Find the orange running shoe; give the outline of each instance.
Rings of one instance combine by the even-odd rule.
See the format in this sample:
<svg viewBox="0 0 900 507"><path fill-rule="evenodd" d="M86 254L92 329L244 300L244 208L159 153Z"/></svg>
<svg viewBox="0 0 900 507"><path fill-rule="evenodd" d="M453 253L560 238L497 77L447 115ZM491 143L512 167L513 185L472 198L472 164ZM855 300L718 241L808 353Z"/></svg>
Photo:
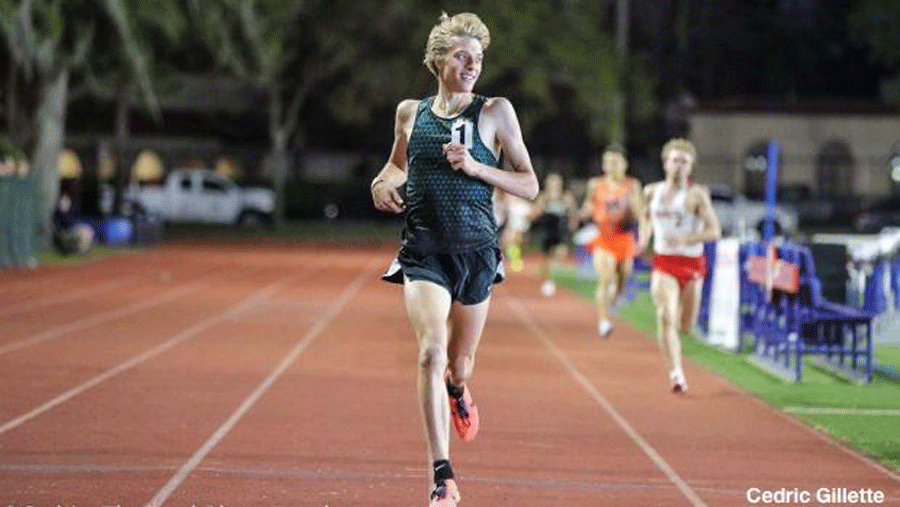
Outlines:
<svg viewBox="0 0 900 507"><path fill-rule="evenodd" d="M464 385L462 397L457 398L450 395L449 400L452 419L455 429L461 440L468 442L473 440L478 432L479 424L479 419L478 410L472 399L471 394L467 386Z"/></svg>
<svg viewBox="0 0 900 507"><path fill-rule="evenodd" d="M429 507L456 507L461 498L457 485L453 479L448 479L441 482L431 493Z"/></svg>

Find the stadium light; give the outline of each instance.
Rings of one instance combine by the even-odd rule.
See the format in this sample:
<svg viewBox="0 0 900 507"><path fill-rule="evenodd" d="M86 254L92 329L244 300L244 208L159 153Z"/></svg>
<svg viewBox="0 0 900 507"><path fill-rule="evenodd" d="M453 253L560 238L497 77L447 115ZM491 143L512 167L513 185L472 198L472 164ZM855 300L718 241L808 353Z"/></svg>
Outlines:
<svg viewBox="0 0 900 507"><path fill-rule="evenodd" d="M900 183L900 154L899 154L892 157L889 162L889 168L891 176L892 181L896 183Z"/></svg>
<svg viewBox="0 0 900 507"><path fill-rule="evenodd" d="M745 169L752 172L765 173L767 169L767 160L766 156L762 155L752 156L752 155L745 158L744 165Z"/></svg>

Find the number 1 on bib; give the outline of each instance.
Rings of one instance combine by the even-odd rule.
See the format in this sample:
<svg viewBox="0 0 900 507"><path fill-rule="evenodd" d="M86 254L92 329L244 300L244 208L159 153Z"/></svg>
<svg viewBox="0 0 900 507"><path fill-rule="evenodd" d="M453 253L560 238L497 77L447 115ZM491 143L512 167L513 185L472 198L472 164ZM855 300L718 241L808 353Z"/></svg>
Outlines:
<svg viewBox="0 0 900 507"><path fill-rule="evenodd" d="M472 122L466 119L460 118L451 125L451 141L457 143L464 145L466 148L471 149L473 145L472 139L474 128Z"/></svg>

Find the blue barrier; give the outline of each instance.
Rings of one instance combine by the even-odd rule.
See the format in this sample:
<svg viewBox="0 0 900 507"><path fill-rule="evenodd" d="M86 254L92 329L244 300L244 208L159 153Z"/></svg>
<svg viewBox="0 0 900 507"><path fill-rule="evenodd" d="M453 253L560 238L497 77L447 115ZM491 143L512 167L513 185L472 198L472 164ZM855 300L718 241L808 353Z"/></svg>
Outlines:
<svg viewBox="0 0 900 507"><path fill-rule="evenodd" d="M894 310L900 310L900 255L892 260L891 267L890 290L892 291L894 304Z"/></svg>
<svg viewBox="0 0 900 507"><path fill-rule="evenodd" d="M900 310L900 257L898 257L893 260L892 265L891 290L893 291L895 307L894 310Z"/></svg>
<svg viewBox="0 0 900 507"><path fill-rule="evenodd" d="M631 273L625 283L625 301L631 301L641 292L645 292L650 290L650 273L652 269L646 257L635 257Z"/></svg>
<svg viewBox="0 0 900 507"><path fill-rule="evenodd" d="M884 278L886 268L890 267L886 259L879 259L872 265L872 272L868 277L863 296L863 309L876 314L885 311L886 307L885 294L881 285Z"/></svg>
<svg viewBox="0 0 900 507"><path fill-rule="evenodd" d="M846 300L848 304L873 315L873 340L876 345L884 343L900 343L900 229L892 230L884 229L875 240L858 244L851 251L852 262L847 265L850 275Z"/></svg>
<svg viewBox="0 0 900 507"><path fill-rule="evenodd" d="M773 289L770 295L766 293L765 288L749 280L746 260L752 255L765 256L765 246L758 242L751 242L741 247L741 330L750 332L754 337L754 362L782 376L798 382L802 379L804 358L809 357L816 363L836 373L869 383L872 377L872 313L824 300L809 247L787 243L776 248L776 257L797 266L799 275L799 286L796 294Z"/></svg>
<svg viewBox="0 0 900 507"><path fill-rule="evenodd" d="M633 272L626 282L625 295L625 299L629 301L633 300L640 291L648 291L650 288L649 275L651 271L651 267L650 263L646 257L634 257ZM591 251L583 245L576 245L574 249L574 260L582 278L591 279L596 279L596 274L593 265L593 257Z"/></svg>
<svg viewBox="0 0 900 507"><path fill-rule="evenodd" d="M115 216L105 217L102 223L103 231L103 236L106 243L113 244L127 244L131 242L133 234L133 227L131 221L127 218Z"/></svg>
<svg viewBox="0 0 900 507"><path fill-rule="evenodd" d="M891 311L900 310L900 257L892 258L882 258L875 261L872 265L872 272L867 276L862 299L862 309L875 314Z"/></svg>
<svg viewBox="0 0 900 507"><path fill-rule="evenodd" d="M576 244L574 248L574 257L576 265L582 273L593 276L592 255L589 249L584 245L578 245Z"/></svg>
<svg viewBox="0 0 900 507"><path fill-rule="evenodd" d="M707 268L707 273L703 281L701 292L701 304L698 311L697 324L702 336L709 334L710 309L710 301L712 290L712 284L715 274L716 252L716 245L714 242L704 243L704 255Z"/></svg>

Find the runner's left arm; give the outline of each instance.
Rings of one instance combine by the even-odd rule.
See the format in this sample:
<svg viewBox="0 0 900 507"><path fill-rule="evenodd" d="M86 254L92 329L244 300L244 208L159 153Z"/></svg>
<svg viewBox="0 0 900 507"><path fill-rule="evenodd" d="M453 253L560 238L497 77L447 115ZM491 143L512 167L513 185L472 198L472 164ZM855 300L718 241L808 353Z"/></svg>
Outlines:
<svg viewBox="0 0 900 507"><path fill-rule="evenodd" d="M703 228L698 232L685 235L674 240L682 244L691 244L711 242L720 239L722 234L720 222L713 208L709 190L704 186L696 185L693 193L696 199L695 213L702 220Z"/></svg>
<svg viewBox="0 0 900 507"><path fill-rule="evenodd" d="M444 146L444 153L454 170L460 170L471 176L482 180L505 191L528 200L534 200L538 194L539 186L528 151L524 143L518 119L511 103L505 98L497 97L489 100L482 110L482 114L489 114L496 127L496 134L503 160L503 169L491 167L474 160L465 146L458 143L449 143Z"/></svg>

